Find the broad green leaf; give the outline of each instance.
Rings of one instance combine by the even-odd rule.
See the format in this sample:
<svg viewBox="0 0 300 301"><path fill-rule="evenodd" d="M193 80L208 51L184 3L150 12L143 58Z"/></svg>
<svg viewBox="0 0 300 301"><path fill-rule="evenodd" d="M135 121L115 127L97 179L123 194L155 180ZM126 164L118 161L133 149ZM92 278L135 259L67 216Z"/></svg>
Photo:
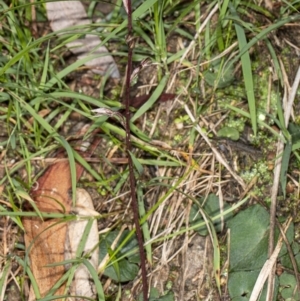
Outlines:
<svg viewBox="0 0 300 301"><path fill-rule="evenodd" d="M297 265L298 271L300 268L300 258L299 245L297 242L293 242L291 245L292 251L293 251L293 255ZM285 247L285 254L282 256L278 258L280 258L280 262L284 267L292 270L293 268L292 262L291 261L290 256L287 252Z"/></svg>
<svg viewBox="0 0 300 301"><path fill-rule="evenodd" d="M256 270L261 268L267 259L268 247L269 223L269 214L261 205L254 205L236 215L235 217L228 222L228 228L230 228L230 252L229 256L230 260L230 271L252 270Z"/></svg>
<svg viewBox="0 0 300 301"><path fill-rule="evenodd" d="M206 70L203 75L205 80L210 86L218 88L223 88L229 86L234 80L233 64L232 66L231 64L229 68L225 68L224 65L220 59L219 59L212 62L209 70Z"/></svg>
<svg viewBox="0 0 300 301"><path fill-rule="evenodd" d="M280 277L279 279L281 288L281 295L284 299L285 300L293 301L300 300L300 296L298 290L295 291L295 287L297 286L297 284L295 276L286 272L284 272Z"/></svg>
<svg viewBox="0 0 300 301"><path fill-rule="evenodd" d="M234 272L229 274L228 287L228 291L231 298L231 300L238 301L248 301L250 297L251 293L256 281L259 274L259 270L255 271L244 271ZM276 298L278 291L278 279L276 276L275 281L275 285L274 296L273 300L276 300ZM260 298L259 300L261 301L265 301L266 299L266 285L265 285Z"/></svg>
<svg viewBox="0 0 300 301"><path fill-rule="evenodd" d="M150 289L149 301L173 301L175 300L173 292L168 292L162 296L159 296L159 293L157 289L152 287ZM143 301L143 297L142 293L140 293L137 300L139 301Z"/></svg>
<svg viewBox="0 0 300 301"><path fill-rule="evenodd" d="M104 275L118 282L127 282L133 280L137 276L139 269L137 264L140 261L139 256L137 253L138 247L137 249L138 243L136 238L130 238L122 247L115 257L111 259L106 268L104 272ZM100 236L100 262L108 253L112 253L110 250L111 246L118 235L118 230L109 232L107 235ZM121 244L126 237L130 231L124 231L118 241L116 248L121 245ZM114 267L118 266L117 272ZM132 254L133 249L137 251Z"/></svg>
<svg viewBox="0 0 300 301"><path fill-rule="evenodd" d="M220 206L220 202L218 197L214 194L210 194L207 198L205 203L203 207L203 209L213 221L213 224L217 233L221 231L221 218L225 221L229 219L232 215L232 212L231 212L225 216L221 217L216 218L218 219L213 219L213 218L221 213ZM191 226L198 224L202 221L204 221L203 217L199 211L199 205L194 203L190 211L189 221ZM203 226L196 229L194 230L196 231L201 235L207 235L208 231L206 225L204 224ZM224 211L230 208L229 204L224 204L224 207L222 211Z"/></svg>

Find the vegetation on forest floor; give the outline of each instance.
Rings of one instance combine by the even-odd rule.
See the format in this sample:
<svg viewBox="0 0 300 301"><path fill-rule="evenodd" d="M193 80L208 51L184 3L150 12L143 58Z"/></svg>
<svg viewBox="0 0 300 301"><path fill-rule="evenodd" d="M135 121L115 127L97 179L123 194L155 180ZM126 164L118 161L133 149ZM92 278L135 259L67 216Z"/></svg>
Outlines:
<svg viewBox="0 0 300 301"><path fill-rule="evenodd" d="M138 200L147 259L150 300L216 300L220 297L235 300L249 300L260 272L278 243L283 245L275 259L276 271L274 287L269 288L276 300L299 300L299 279L299 168L300 164L298 75L299 59L299 1L274 3L266 1L259 5L255 1L135 0L133 4L134 68L138 71L132 83L132 99L138 101L149 94L142 106L132 109L131 125ZM100 261L107 259L98 271L99 280L97 290L107 300L141 300L141 281L139 277L139 261L130 208L128 172L125 143L125 132L120 120L106 116L96 117L92 110L100 108L123 112L123 83L127 60L126 27L127 15L121 0L83 2L90 22L59 34L52 32L47 21L45 3L17 0L10 3L1 0L0 54L0 159L1 266L0 291L1 300L15 300L14 292L25 297L28 275L21 217L28 213L23 211L23 202L30 200L29 191L43 171L53 160L55 151L64 148L74 169L76 159L85 166L86 172L78 183L72 178L73 186L85 187L93 197L95 208L101 215L98 224L100 236ZM78 61L66 46L69 42L89 34L97 35L116 61L121 79L93 73L84 63L93 57L93 53ZM95 129L100 129L101 142L93 158L87 162L74 151L77 141L91 142ZM266 300L266 285L259 300ZM279 229L286 232L282 243ZM274 243L269 237L274 232Z"/></svg>

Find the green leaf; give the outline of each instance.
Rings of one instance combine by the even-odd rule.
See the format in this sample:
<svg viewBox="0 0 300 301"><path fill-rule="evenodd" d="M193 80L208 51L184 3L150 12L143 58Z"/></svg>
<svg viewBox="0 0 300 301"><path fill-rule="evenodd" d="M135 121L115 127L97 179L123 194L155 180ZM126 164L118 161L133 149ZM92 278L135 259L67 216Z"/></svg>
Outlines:
<svg viewBox="0 0 300 301"><path fill-rule="evenodd" d="M285 268L290 269L292 270L293 268L292 262L291 261L290 256L287 252L286 247L285 250L283 248L282 251L285 251L285 255L284 253L283 256L279 257L281 263ZM297 265L298 271L300 267L300 258L299 245L297 242L293 242L291 245L292 251L293 251L293 255Z"/></svg>
<svg viewBox="0 0 300 301"><path fill-rule="evenodd" d="M141 225L142 230L145 244L145 248L147 260L152 266L152 247L151 243L146 243L149 242L151 238L151 236L148 223L147 221L142 224ZM140 219L146 215L146 211L145 207L143 189L142 185L139 183L138 182L137 189L137 193L138 205Z"/></svg>
<svg viewBox="0 0 300 301"><path fill-rule="evenodd" d="M233 219L228 222L228 226L230 229L230 259L230 268L231 272L245 270L256 270L261 268L267 259L268 247L269 223L269 215L263 207L259 205L254 205L236 215Z"/></svg>
<svg viewBox="0 0 300 301"><path fill-rule="evenodd" d="M298 291L297 289L295 294L294 295L295 288L297 285L296 279L294 275L284 272L280 277L279 279L281 288L281 295L284 299L285 300L293 301L300 300L300 296Z"/></svg>
<svg viewBox="0 0 300 301"><path fill-rule="evenodd" d="M173 301L175 300L173 292L169 292L166 294L162 296L159 296L159 293L157 289L152 287L150 289L149 301ZM143 301L143 293L139 294L137 301Z"/></svg>
<svg viewBox="0 0 300 301"><path fill-rule="evenodd" d="M218 197L214 194L210 194L207 198L205 203L202 209L204 210L211 219L216 216L220 214L221 209L220 208L220 202ZM198 224L202 221L204 221L203 217L199 211L200 207L199 204L193 204L191 209L190 212L189 218L190 226L192 226L196 224ZM220 232L222 230L221 227L221 216L213 221L213 224L215 228L216 232ZM194 230L203 236L208 234L208 231L206 225L204 225ZM224 217L222 217L224 221L228 220L232 215L232 212L231 212ZM224 208L221 210L224 211L230 208L229 204L224 204ZM203 201L199 202L202 203Z"/></svg>
<svg viewBox="0 0 300 301"><path fill-rule="evenodd" d="M291 122L290 122L288 126L288 130L292 138L292 150L294 151L300 148L300 126Z"/></svg>
<svg viewBox="0 0 300 301"><path fill-rule="evenodd" d="M229 86L234 80L234 75L233 64L232 66L231 64L229 68L224 68L224 64L222 64L220 59L219 59L212 62L209 70L207 70L203 73L205 81L211 86L214 87L219 88L223 88Z"/></svg>
<svg viewBox="0 0 300 301"><path fill-rule="evenodd" d="M247 41L246 37L245 30L239 23L240 19L237 14L235 8L230 4L230 10L234 18L237 18L238 22L234 23L236 31L241 57L242 68L244 81L245 83L245 87L247 95L249 109L251 120L252 128L255 136L257 132L257 127L256 106L254 93L254 89L252 73L251 62L250 58L249 51L243 51L247 45Z"/></svg>
<svg viewBox="0 0 300 301"><path fill-rule="evenodd" d="M138 254L137 253L138 247L137 249L138 243L135 237L129 239L121 248L119 252L111 260L104 272L104 275L118 282L125 282L132 281L137 276L139 269L137 263L141 262ZM100 262L108 253L112 253L110 250L111 246L119 234L117 230L109 232L107 235L100 236ZM120 237L117 244L116 248L121 245L122 241L126 238L130 231L124 231ZM117 270L113 267L117 265L118 266ZM132 253L132 250L136 250L136 252Z"/></svg>
<svg viewBox="0 0 300 301"><path fill-rule="evenodd" d="M102 285L99 279L97 271L95 269L92 264L88 260L84 258L83 260L83 264L86 266L89 271L92 278L95 284L96 289L98 297L98 301L104 301L105 299L105 297Z"/></svg>
<svg viewBox="0 0 300 301"><path fill-rule="evenodd" d="M143 167L142 165L134 155L132 152L128 151L129 154L132 160L134 166L137 171L138 171L139 175L142 175L143 173Z"/></svg>
<svg viewBox="0 0 300 301"><path fill-rule="evenodd" d="M259 271L240 271L238 272L234 272L229 274L228 287L228 291L230 296L232 300L237 301L248 301L252 292L252 290L259 274ZM276 300L276 298L278 291L278 279L276 276L275 281L275 285L274 296L273 300ZM260 298L259 300L261 301L265 301L266 299L266 285L265 285Z"/></svg>
<svg viewBox="0 0 300 301"><path fill-rule="evenodd" d="M169 74L166 74L162 79L150 97L147 101L147 102L142 105L134 115L131 119L131 122L133 122L137 119L152 107L154 104L156 102L163 91L166 85L169 78Z"/></svg>
<svg viewBox="0 0 300 301"><path fill-rule="evenodd" d="M226 127L221 128L217 133L217 137L231 138L229 139L236 141L237 141L240 137L239 131L236 129L232 127L224 126Z"/></svg>

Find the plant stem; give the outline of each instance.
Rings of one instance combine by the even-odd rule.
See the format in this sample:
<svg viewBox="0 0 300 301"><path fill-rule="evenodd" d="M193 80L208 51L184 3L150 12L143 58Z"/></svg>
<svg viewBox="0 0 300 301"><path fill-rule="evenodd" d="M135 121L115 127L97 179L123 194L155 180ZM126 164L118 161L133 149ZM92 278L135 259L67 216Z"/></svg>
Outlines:
<svg viewBox="0 0 300 301"><path fill-rule="evenodd" d="M141 262L142 281L143 287L143 300L148 301L148 285L147 280L146 261L144 248L143 243L143 236L139 221L138 203L136 193L136 183L132 158L130 154L131 148L130 119L130 112L129 108L130 102L130 82L132 71L132 59L134 43L134 39L132 33L132 13L131 0L127 0L128 16L128 34L127 38L128 50L128 59L126 76L125 89L125 101L126 137L126 146L128 159L129 173L131 196L132 200L131 204L134 217L134 222L135 224L140 256Z"/></svg>

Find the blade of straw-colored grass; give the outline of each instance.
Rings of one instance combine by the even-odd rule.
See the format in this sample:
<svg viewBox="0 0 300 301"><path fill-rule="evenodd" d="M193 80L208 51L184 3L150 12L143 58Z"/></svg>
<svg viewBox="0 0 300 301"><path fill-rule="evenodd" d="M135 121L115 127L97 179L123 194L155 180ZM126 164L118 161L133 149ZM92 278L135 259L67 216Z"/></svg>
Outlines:
<svg viewBox="0 0 300 301"><path fill-rule="evenodd" d="M190 231L198 229L203 227L207 224L206 223L205 221L200 221L202 222L197 223L192 226L188 227L185 227L171 234L165 235L163 237L154 239L155 240L151 240L151 243L155 243L163 240L170 239L179 235L186 233L186 231ZM224 218L227 214L232 213L234 213L234 211L247 202L249 198L249 196L247 196L247 197L235 204L231 207L226 210L223 211L219 214L211 218L212 222L216 221L214 220L219 220L220 218ZM186 196L189 198L190 198L190 196Z"/></svg>
<svg viewBox="0 0 300 301"><path fill-rule="evenodd" d="M131 121L132 123L142 115L150 109L157 100L163 91L167 83L169 76L169 74L166 74L161 80L155 90L150 97L147 102L142 105L134 115L131 119Z"/></svg>
<svg viewBox="0 0 300 301"><path fill-rule="evenodd" d="M285 125L287 129L289 121L289 120L296 95L297 91L298 93L298 88L300 80L300 67L299 67L292 87L290 91L288 101L284 111Z"/></svg>
<svg viewBox="0 0 300 301"><path fill-rule="evenodd" d="M262 290L266 280L269 274L272 273L273 267L274 266L276 262L283 243L283 239L282 235L281 235L273 252L262 268L251 293L251 295L249 301L255 301L259 300L260 294ZM292 220L292 219L289 219L289 220L286 227L285 228L284 232L285 234L288 228Z"/></svg>
<svg viewBox="0 0 300 301"><path fill-rule="evenodd" d="M241 59L243 75L248 102L249 109L251 122L254 135L256 136L257 132L257 121L256 106L254 93L254 89L252 73L251 62L249 53L250 52L246 51L241 55ZM244 29L239 23L235 22L234 24L236 31L240 51L241 53L247 44L247 41ZM233 6L230 6L231 13L237 18L239 19L235 10Z"/></svg>

